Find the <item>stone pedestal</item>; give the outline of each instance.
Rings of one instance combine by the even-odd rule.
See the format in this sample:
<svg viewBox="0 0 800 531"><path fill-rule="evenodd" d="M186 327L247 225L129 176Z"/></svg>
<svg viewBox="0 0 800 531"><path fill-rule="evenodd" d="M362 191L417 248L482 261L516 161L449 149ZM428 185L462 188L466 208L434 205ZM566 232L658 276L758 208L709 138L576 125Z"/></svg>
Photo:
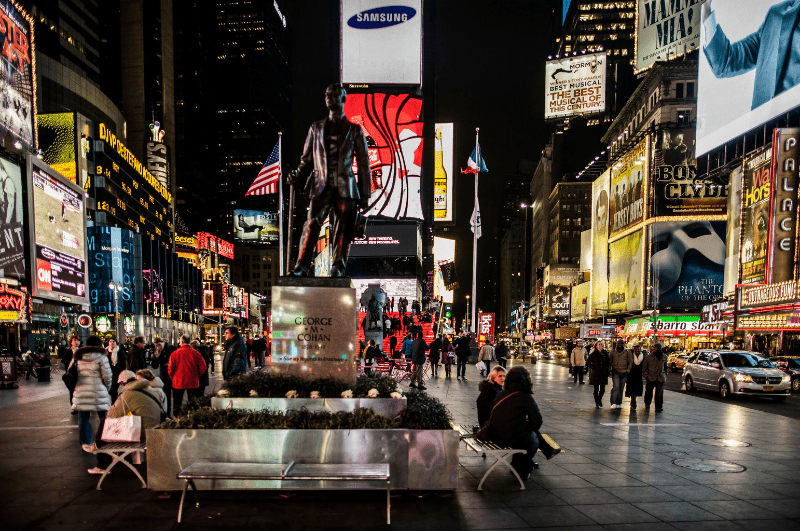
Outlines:
<svg viewBox="0 0 800 531"><path fill-rule="evenodd" d="M301 278L283 277L272 288L272 371L312 378L329 376L354 385L357 375L358 346L357 331L358 306L355 297L356 293L349 278Z"/></svg>

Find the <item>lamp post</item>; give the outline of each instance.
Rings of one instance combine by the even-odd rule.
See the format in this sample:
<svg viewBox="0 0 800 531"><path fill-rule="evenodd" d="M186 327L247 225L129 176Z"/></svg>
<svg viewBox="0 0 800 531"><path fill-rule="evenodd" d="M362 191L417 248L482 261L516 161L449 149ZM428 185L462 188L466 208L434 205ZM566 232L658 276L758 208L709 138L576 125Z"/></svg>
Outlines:
<svg viewBox="0 0 800 531"><path fill-rule="evenodd" d="M122 291L123 288L122 283L113 281L108 284L109 289L113 291L114 295L114 305L116 329L116 340L118 345L124 343L124 335L122 341L120 341L121 333L121 314L119 310L118 301L118 292Z"/></svg>
<svg viewBox="0 0 800 531"><path fill-rule="evenodd" d="M466 331L471 332L470 310L470 295L466 295L467 309L466 317L465 320L467 324L466 329Z"/></svg>

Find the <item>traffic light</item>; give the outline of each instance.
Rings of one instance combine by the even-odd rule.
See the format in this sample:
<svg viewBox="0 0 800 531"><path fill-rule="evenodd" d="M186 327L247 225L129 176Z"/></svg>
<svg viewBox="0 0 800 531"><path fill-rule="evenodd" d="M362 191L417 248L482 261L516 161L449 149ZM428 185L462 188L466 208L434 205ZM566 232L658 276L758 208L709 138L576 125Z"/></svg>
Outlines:
<svg viewBox="0 0 800 531"><path fill-rule="evenodd" d="M444 318L448 319L452 318L452 304L447 303L449 304L444 304L444 312L443 314Z"/></svg>

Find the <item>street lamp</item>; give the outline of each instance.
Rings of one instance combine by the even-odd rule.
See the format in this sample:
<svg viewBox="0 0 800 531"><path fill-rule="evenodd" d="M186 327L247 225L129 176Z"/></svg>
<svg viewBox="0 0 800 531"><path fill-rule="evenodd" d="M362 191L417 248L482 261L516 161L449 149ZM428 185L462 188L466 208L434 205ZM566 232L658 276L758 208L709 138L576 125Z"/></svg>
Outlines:
<svg viewBox="0 0 800 531"><path fill-rule="evenodd" d="M116 340L118 345L124 343L124 336L122 341L120 341L121 333L121 315L119 310L118 301L118 292L123 291L123 286L121 282L117 282L111 281L108 286L114 293L114 305L116 328Z"/></svg>
<svg viewBox="0 0 800 531"><path fill-rule="evenodd" d="M466 329L469 333L471 331L470 312L470 295L466 295L467 309L465 321L467 324Z"/></svg>

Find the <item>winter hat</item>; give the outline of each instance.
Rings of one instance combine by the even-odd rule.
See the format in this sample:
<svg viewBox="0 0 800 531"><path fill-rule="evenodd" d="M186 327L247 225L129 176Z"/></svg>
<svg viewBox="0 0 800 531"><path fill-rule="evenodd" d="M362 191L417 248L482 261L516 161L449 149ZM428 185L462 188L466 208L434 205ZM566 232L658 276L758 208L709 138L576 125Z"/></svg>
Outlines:
<svg viewBox="0 0 800 531"><path fill-rule="evenodd" d="M123 370L119 375L118 379L118 383L124 384L128 382L129 380L134 379L136 378L136 374L133 372L129 370Z"/></svg>

